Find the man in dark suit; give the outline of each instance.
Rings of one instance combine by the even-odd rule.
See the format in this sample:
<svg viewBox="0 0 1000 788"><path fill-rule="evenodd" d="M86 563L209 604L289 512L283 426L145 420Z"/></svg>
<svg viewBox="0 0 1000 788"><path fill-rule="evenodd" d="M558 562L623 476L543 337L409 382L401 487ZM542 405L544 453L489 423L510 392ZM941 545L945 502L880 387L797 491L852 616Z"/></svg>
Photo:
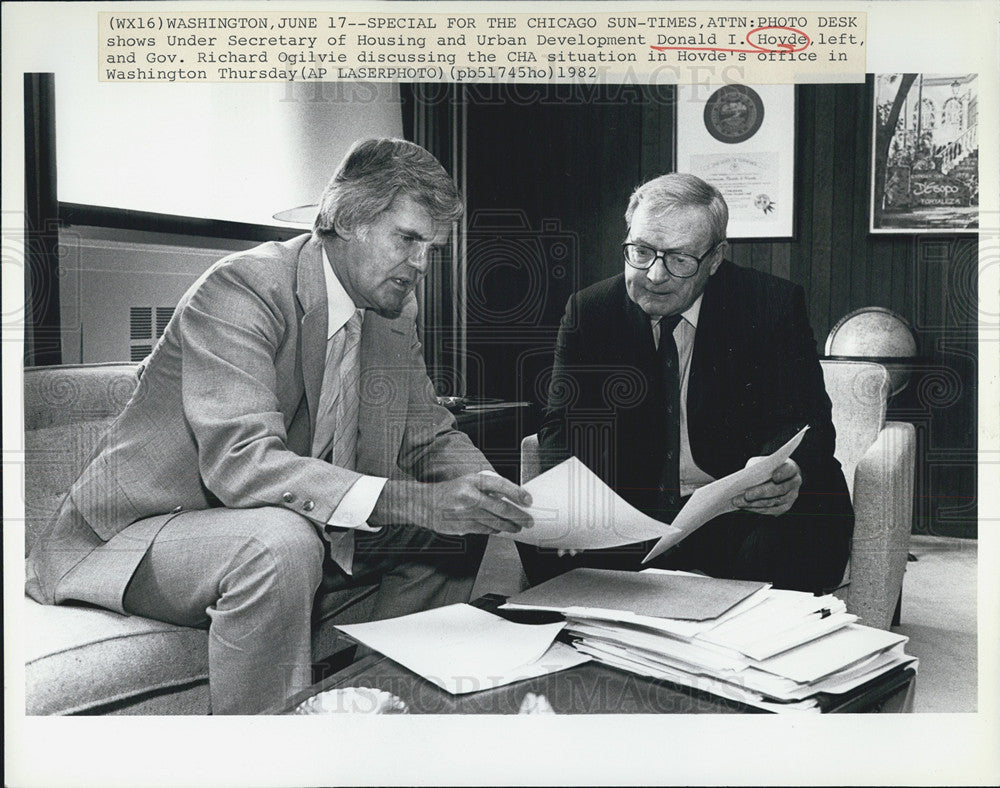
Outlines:
<svg viewBox="0 0 1000 788"><path fill-rule="evenodd" d="M572 295L560 327L547 406L539 436L542 471L575 454L621 496L650 516L669 522L693 491L775 450L806 424L810 426L800 446L766 483L748 489L733 502L738 510L709 521L652 565L699 570L713 576L770 581L778 587L808 590L829 589L839 584L846 564L853 527L853 512L842 471L833 456L835 439L831 411L801 288L786 281L726 262L728 208L719 190L691 175L669 173L640 186L631 197L626 214L629 230L623 249L625 272ZM637 569L652 543L571 555L519 545L528 578L533 584L578 565Z"/></svg>
<svg viewBox="0 0 1000 788"><path fill-rule="evenodd" d="M145 366L134 395L103 438L28 561L27 593L48 605L72 600L209 630L209 680L213 713L252 713L273 709L311 682L310 620L317 589L332 591L381 579L376 619L468 600L488 534L520 530L531 518L503 498L526 504L528 494L498 475L434 397L417 337L414 289L426 273L430 246L443 240L462 208L458 191L439 163L421 147L401 140L372 139L354 145L323 194L313 233L232 255L216 263L188 290Z"/></svg>

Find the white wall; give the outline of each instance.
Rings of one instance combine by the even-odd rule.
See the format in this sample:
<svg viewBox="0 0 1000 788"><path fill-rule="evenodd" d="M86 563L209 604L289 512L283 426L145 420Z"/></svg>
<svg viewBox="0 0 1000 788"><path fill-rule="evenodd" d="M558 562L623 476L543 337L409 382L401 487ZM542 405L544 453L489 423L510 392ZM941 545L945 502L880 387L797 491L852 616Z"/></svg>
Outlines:
<svg viewBox="0 0 1000 788"><path fill-rule="evenodd" d="M9 38L32 43L18 48L16 64L4 49L5 74L17 74L4 82L4 106L16 107L17 124L4 125L4 150L21 154L21 71L51 72L55 74L57 145L58 199L66 202L253 223L280 224L271 218L276 211L314 202L349 144L359 137L403 134L398 89L394 84L211 83L194 84L98 82L101 67L97 60L98 10L110 10L111 6L61 3L50 13L5 14L12 21ZM4 185L20 195L20 173L8 183L5 172Z"/></svg>
<svg viewBox="0 0 1000 788"><path fill-rule="evenodd" d="M34 19L24 23L19 33L43 44L23 53L22 69L55 74L57 190L61 202L256 224L294 226L273 219L275 212L316 202L342 156L356 139L372 136L403 136L398 85L366 83L290 84L136 84L99 82L95 51L97 14L80 8L74 13ZM252 246L250 242L192 239L105 229L70 227L60 231L60 292L64 362L126 360L129 355L129 307L139 305L169 308L208 265L236 248ZM8 97L20 104L20 93Z"/></svg>
<svg viewBox="0 0 1000 788"><path fill-rule="evenodd" d="M266 225L288 225L273 218L275 212L315 202L349 146L359 137L403 135L398 87L390 84L250 85L142 85L99 84L64 69L55 76L58 199L65 202ZM62 346L64 363L127 360L131 350L129 315L132 306L171 308L203 269L230 252L233 244L201 239L197 249L183 238L69 226L60 232ZM239 249L255 245L237 242Z"/></svg>
<svg viewBox="0 0 1000 788"><path fill-rule="evenodd" d="M398 86L391 84L133 84L97 83L82 72L63 69L55 75L58 196L59 201L258 224L281 224L272 218L275 212L316 201L338 162L355 139L371 136L402 136Z"/></svg>
<svg viewBox="0 0 1000 788"><path fill-rule="evenodd" d="M156 308L171 311L194 280L213 263L234 251L253 247L256 242L200 238L86 227L61 228L59 237L61 342L63 363L88 363L131 360L133 346L140 349L155 342L158 333L149 340L132 339L130 331L130 311L132 307L150 307L154 314L154 331Z"/></svg>

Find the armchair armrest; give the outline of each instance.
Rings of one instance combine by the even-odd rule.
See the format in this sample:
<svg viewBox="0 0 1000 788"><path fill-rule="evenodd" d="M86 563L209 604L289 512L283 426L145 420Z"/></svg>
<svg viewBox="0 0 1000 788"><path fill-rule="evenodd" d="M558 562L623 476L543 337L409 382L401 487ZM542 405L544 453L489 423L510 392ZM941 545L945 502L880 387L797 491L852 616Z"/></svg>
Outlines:
<svg viewBox="0 0 1000 788"><path fill-rule="evenodd" d="M847 596L847 611L857 614L865 625L888 629L901 591L906 564L912 521L915 450L915 430L912 424L888 421L857 466L854 482L855 525L850 563L850 584Z"/></svg>
<svg viewBox="0 0 1000 788"><path fill-rule="evenodd" d="M527 436L522 440L521 445L520 483L523 485L540 474L540 465L539 442L537 434L532 434Z"/></svg>

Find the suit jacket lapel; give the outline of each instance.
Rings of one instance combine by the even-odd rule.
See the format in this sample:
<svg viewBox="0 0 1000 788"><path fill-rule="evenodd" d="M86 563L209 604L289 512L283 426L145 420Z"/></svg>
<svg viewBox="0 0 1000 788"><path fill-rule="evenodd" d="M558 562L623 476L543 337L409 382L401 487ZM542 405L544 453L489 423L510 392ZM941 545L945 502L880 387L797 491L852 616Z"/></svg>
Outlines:
<svg viewBox="0 0 1000 788"><path fill-rule="evenodd" d="M687 394L687 408L689 435L691 439L693 453L698 453L694 446L697 442L697 437L704 434L700 420L705 410L705 404L712 399L713 387L718 381L727 379L726 360L727 351L724 328L725 320L724 300L720 294L721 276L726 273L720 268L709 280L706 286L700 310L692 355Z"/></svg>
<svg viewBox="0 0 1000 788"><path fill-rule="evenodd" d="M658 381L660 376L656 354L656 348L653 337L650 318L641 308L630 299L625 289L623 275L621 291L621 304L626 316L622 324L624 328L624 342L622 347L626 348L626 358L631 357L636 365L653 381Z"/></svg>
<svg viewBox="0 0 1000 788"><path fill-rule="evenodd" d="M300 324L300 346L303 382L308 408L310 438L314 434L326 357L328 318L327 297L320 240L315 235L302 248L299 257L296 293L303 312Z"/></svg>

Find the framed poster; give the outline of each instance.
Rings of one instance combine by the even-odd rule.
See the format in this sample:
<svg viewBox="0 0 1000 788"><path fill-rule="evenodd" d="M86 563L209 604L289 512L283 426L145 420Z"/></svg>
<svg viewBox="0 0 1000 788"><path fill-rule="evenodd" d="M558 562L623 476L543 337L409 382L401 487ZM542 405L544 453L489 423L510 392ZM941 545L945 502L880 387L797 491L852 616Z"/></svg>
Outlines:
<svg viewBox="0 0 1000 788"><path fill-rule="evenodd" d="M881 233L976 232L979 226L978 111L977 74L876 74L874 88L871 223L871 232Z"/></svg>
<svg viewBox="0 0 1000 788"><path fill-rule="evenodd" d="M730 238L788 238L794 236L794 132L795 106L793 85L679 85L677 112L677 171L693 173L714 185L725 195L730 214L728 234Z"/></svg>

